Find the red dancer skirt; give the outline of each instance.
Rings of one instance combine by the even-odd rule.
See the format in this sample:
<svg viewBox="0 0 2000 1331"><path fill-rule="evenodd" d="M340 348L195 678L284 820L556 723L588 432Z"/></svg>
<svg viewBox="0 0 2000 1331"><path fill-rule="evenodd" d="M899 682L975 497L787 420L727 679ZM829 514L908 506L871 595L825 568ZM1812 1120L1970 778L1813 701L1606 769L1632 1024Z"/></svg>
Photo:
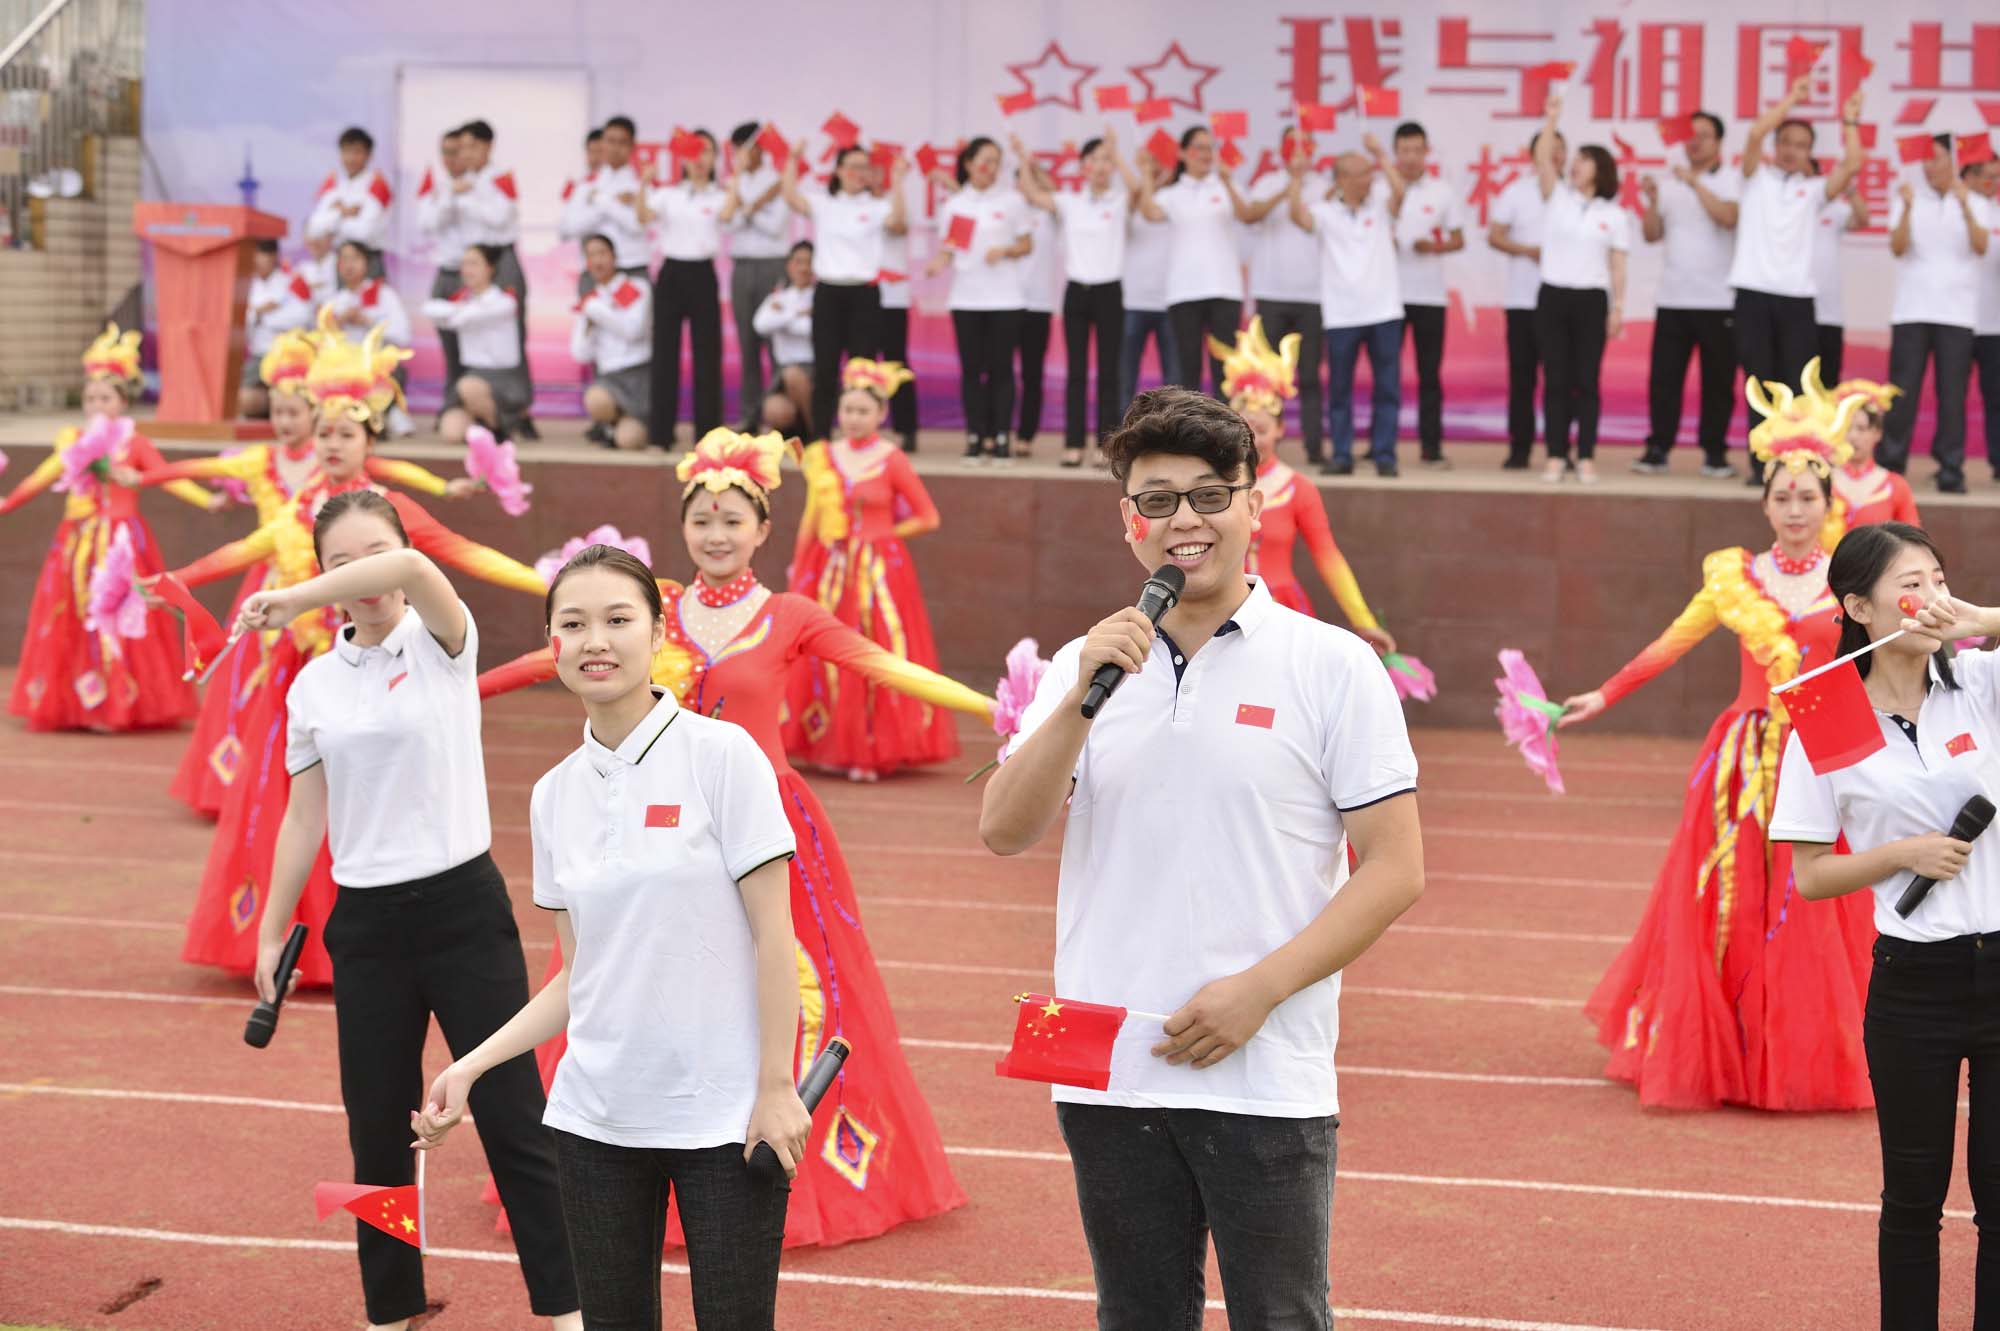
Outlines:
<svg viewBox="0 0 2000 1331"><path fill-rule="evenodd" d="M287 719L285 695L306 658L288 632L272 645L265 677L255 690L239 723L245 749L237 780L228 787L194 909L188 920L182 960L248 976L255 967L259 923L268 893L277 835L288 803L290 779L285 766ZM323 840L294 917L311 928L300 964L303 985L330 985L333 969L321 936L338 891L331 877L330 855Z"/></svg>
<svg viewBox="0 0 2000 1331"><path fill-rule="evenodd" d="M960 753L953 718L947 711L841 672L826 662L806 657L795 664L788 689L784 743L793 761L834 770L879 774L952 759ZM878 542L844 541L830 548L816 543L800 558L794 590L815 598L841 621L900 657L935 671L939 663L918 578L903 542L893 538Z"/></svg>
<svg viewBox="0 0 2000 1331"><path fill-rule="evenodd" d="M802 778L787 770L778 779L799 848L790 868L801 999L801 1027L794 1078L799 1078L833 1035L845 1037L854 1050L816 1112L805 1158L791 1188L784 1246L829 1246L878 1235L900 1224L956 1209L968 1200L951 1173L938 1128L903 1055L888 998L861 925L852 881L824 810ZM544 1087L550 1085L567 1042L560 1036L536 1050ZM677 1212L670 1210L667 1243L672 1248L683 1244ZM560 954L551 960L550 977L560 968ZM489 1183L488 1201L498 1201Z"/></svg>
<svg viewBox="0 0 2000 1331"><path fill-rule="evenodd" d="M173 613L159 609L148 611L145 635L127 640L84 628L90 578L123 526L131 533L135 577L160 573L164 567L148 525L137 515L119 522L99 516L60 521L37 580L8 709L33 731L90 730L112 732L175 726L195 712L195 692L183 678L180 629Z"/></svg>
<svg viewBox="0 0 2000 1331"><path fill-rule="evenodd" d="M244 749L239 723L270 658L264 635L258 634L234 648L205 688L192 735L170 787L170 794L204 816L218 816L228 790L242 764ZM263 588L270 566L261 563L246 574L232 602L224 627L233 626L244 599Z"/></svg>
<svg viewBox="0 0 2000 1331"><path fill-rule="evenodd" d="M1292 577L1281 581L1272 578L1267 574L1261 574L1268 592L1276 602L1307 616L1318 618L1318 612L1314 609L1302 583Z"/></svg>
<svg viewBox="0 0 2000 1331"><path fill-rule="evenodd" d="M1792 876L1790 845L1764 840L1786 728L1772 725L1767 712L1729 710L1717 719L1704 744L1686 795L1683 815L1636 932L1600 982L1585 1009L1611 1053L1606 1075L1634 1083L1645 1106L1692 1109L1728 1104L1792 1111L1870 1108L1874 1104L1861 1040L1873 931L1871 894L1861 892L1818 903L1800 897Z"/></svg>

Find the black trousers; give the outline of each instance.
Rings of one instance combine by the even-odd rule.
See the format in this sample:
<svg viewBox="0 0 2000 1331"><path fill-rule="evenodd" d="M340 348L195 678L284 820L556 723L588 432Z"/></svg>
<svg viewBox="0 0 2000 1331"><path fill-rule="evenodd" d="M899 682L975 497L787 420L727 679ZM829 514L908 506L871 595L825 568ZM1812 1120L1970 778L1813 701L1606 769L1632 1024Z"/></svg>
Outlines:
<svg viewBox="0 0 2000 1331"><path fill-rule="evenodd" d="M1544 283L1539 289L1536 332L1543 359L1546 442L1549 459L1567 459L1570 454L1570 426L1575 422L1577 459L1593 459L1599 424L1601 362L1606 343L1608 292L1599 288L1565 288Z"/></svg>
<svg viewBox="0 0 2000 1331"><path fill-rule="evenodd" d="M650 437L656 445L671 450L679 407L681 329L688 326L693 384L692 420L695 443L722 422L721 322L719 288L713 262L663 259L654 280L653 337Z"/></svg>
<svg viewBox="0 0 2000 1331"><path fill-rule="evenodd" d="M743 1143L696 1149L648 1149L617 1146L558 1130L553 1132L560 1169L562 1206L577 1271L582 1310L588 1331L658 1331L662 1324L661 1259L669 1197L675 1194L686 1244L695 1325L699 1331L772 1331L790 1184L781 1177L775 1185L750 1172L743 1159Z"/></svg>
<svg viewBox="0 0 2000 1331"><path fill-rule="evenodd" d="M1649 374L1650 431L1646 443L1647 456L1663 459L1676 443L1682 416L1682 398L1689 362L1698 350L1700 361L1700 407L1697 439L1708 464L1726 464L1728 429L1734 406L1737 364L1733 317L1730 310L1661 308L1656 311Z"/></svg>
<svg viewBox="0 0 2000 1331"><path fill-rule="evenodd" d="M840 284L821 281L815 287L812 327L814 354L813 422L819 429L830 433L834 420L845 356L875 356L882 345L880 327L883 315L878 287L873 283Z"/></svg>
<svg viewBox="0 0 2000 1331"><path fill-rule="evenodd" d="M910 309L884 307L880 310L881 358L897 361L907 366L909 362L908 342ZM916 448L918 424L918 403L915 382L906 382L900 386L889 404L889 416L892 429L902 437L905 451L914 452ZM830 433L830 428L825 428L822 433Z"/></svg>
<svg viewBox="0 0 2000 1331"><path fill-rule="evenodd" d="M1837 384L1844 378L1844 327L1840 325L1818 324L1816 328L1817 355L1821 363L1821 380L1828 388Z"/></svg>
<svg viewBox="0 0 2000 1331"><path fill-rule="evenodd" d="M506 884L488 853L433 877L396 886L340 889L323 935L331 959L341 1081L356 1183L398 1187L415 1181L409 1116L427 1093L422 1053L433 1013L455 1058L466 1055L519 1011L529 998L527 972ZM507 1212L534 1314L548 1318L578 1309L577 1286L563 1229L553 1142L541 1122L545 1101L534 1058L526 1053L483 1075L471 1093L470 1106L482 1147ZM357 1243L368 1319L380 1325L420 1314L427 1305L419 1250L357 1220Z"/></svg>
<svg viewBox="0 0 2000 1331"><path fill-rule="evenodd" d="M1202 366L1208 365L1211 390L1214 396L1223 398L1221 362L1208 351L1207 338L1212 336L1226 345L1232 345L1241 310L1241 301L1225 298L1213 298L1169 305L1168 313L1178 349L1177 383L1198 391L1202 388Z"/></svg>
<svg viewBox="0 0 2000 1331"><path fill-rule="evenodd" d="M1535 310L1507 308L1505 312L1508 377L1507 429L1510 461L1525 462L1530 456L1536 436L1535 395L1541 360L1537 335Z"/></svg>
<svg viewBox="0 0 2000 1331"><path fill-rule="evenodd" d="M1086 285L1070 281L1064 291L1063 322L1067 362L1065 436L1066 447L1084 447L1090 387L1089 359L1093 331L1096 339L1096 432L1100 445L1116 429L1122 417L1119 385L1124 317L1121 281Z"/></svg>
<svg viewBox="0 0 2000 1331"><path fill-rule="evenodd" d="M1987 458L1996 475L2000 477L2000 335L1983 335L1975 337L1973 351L1983 409L1985 446Z"/></svg>
<svg viewBox="0 0 2000 1331"><path fill-rule="evenodd" d="M785 258L780 257L733 257L730 301L739 356L739 421L753 425L760 419L766 383L765 356L769 347L768 340L758 335L754 327L754 315L763 298L785 280Z"/></svg>
<svg viewBox="0 0 2000 1331"><path fill-rule="evenodd" d="M1767 382L1783 383L1797 394L1804 367L1812 357L1818 340L1811 297L1788 297L1755 290L1737 289L1734 313L1737 350L1744 373Z"/></svg>
<svg viewBox="0 0 2000 1331"><path fill-rule="evenodd" d="M529 301L529 290L525 270L513 244L498 246L500 256L494 273L494 284L512 292L516 298L517 338L522 349L523 365L527 366L527 350L528 346L526 314Z"/></svg>
<svg viewBox="0 0 2000 1331"><path fill-rule="evenodd" d="M459 335L455 331L441 327L436 329L444 361L444 382L447 388L457 383L465 371L459 353ZM440 268L435 275L430 294L435 299L451 299L463 287L460 270Z"/></svg>
<svg viewBox="0 0 2000 1331"><path fill-rule="evenodd" d="M1323 459L1325 421L1321 372L1323 361L1322 343L1323 325L1322 309L1317 301L1296 302L1259 299L1256 306L1267 337L1275 348L1287 334L1297 333L1301 339L1298 360L1298 392L1301 440L1308 460L1317 463Z"/></svg>
<svg viewBox="0 0 2000 1331"><path fill-rule="evenodd" d="M1023 310L1020 317L1018 343L1020 386L1016 437L1023 443L1032 442L1039 430L1043 412L1046 362L1051 333L1053 315L1045 311Z"/></svg>
<svg viewBox="0 0 2000 1331"><path fill-rule="evenodd" d="M1979 1233L1972 1327L1977 1331L2000 1329L2000 933L1921 944L1886 936L1877 938L1864 1022L1864 1044L1874 1091L1883 1162L1882 1205L1878 1244L1883 1331L1931 1331L1939 1325L1940 1224L1952 1173L1961 1066L1969 1063L1970 1109L1967 1170Z"/></svg>
<svg viewBox="0 0 2000 1331"><path fill-rule="evenodd" d="M1930 323L1892 324L1889 364L1890 381L1902 390L1889 410L1879 451L1882 465L1899 473L1906 470L1926 364L1932 367L1936 424L1931 448L1940 484L1962 481L1965 456L1965 419L1974 339L1971 329Z"/></svg>
<svg viewBox="0 0 2000 1331"><path fill-rule="evenodd" d="M1443 394L1441 371L1445 339L1446 307L1431 305L1406 304L1404 321L1407 337L1414 350L1418 384L1418 430L1421 458L1434 459L1442 457L1442 416Z"/></svg>
<svg viewBox="0 0 2000 1331"><path fill-rule="evenodd" d="M1013 371L1023 312L1019 310L950 311L961 365L961 399L968 437L1000 441L1008 437L1014 407L1015 387Z"/></svg>

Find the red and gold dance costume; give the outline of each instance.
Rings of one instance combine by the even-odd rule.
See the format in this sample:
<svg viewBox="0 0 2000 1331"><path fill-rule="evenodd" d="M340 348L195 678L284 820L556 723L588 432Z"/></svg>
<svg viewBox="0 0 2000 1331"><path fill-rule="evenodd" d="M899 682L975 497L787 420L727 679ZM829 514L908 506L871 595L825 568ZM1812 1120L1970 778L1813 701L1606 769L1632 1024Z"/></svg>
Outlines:
<svg viewBox="0 0 2000 1331"><path fill-rule="evenodd" d="M165 566L151 531L138 509L138 491L110 480L111 468L144 470L162 465L159 453L145 436L131 431L103 465L86 470L65 494L64 510L36 583L8 709L35 731L83 730L118 731L175 726L195 712L195 691L183 678L179 630L170 611L150 609L144 635L129 639L85 628L91 578L122 530L129 532L136 576L156 575ZM128 398L139 382L139 332L120 333L115 324L94 342L83 358L87 378L112 380L127 386ZM0 515L12 511L49 488L65 472L64 455L82 436L71 427L60 434L50 455L0 502ZM216 497L201 487L185 480L169 487L176 498L207 510Z"/></svg>
<svg viewBox="0 0 2000 1331"><path fill-rule="evenodd" d="M860 920L856 892L832 826L811 789L787 761L779 733L788 670L814 657L887 691L990 719L993 700L898 656L833 618L822 606L801 595L766 592L748 571L724 589L662 582L668 640L654 662L654 682L673 689L685 706L744 727L774 766L799 849L789 873L802 1013L795 1074L802 1073L833 1036L845 1036L854 1049L815 1123L800 1172L793 1182L785 1245L830 1245L880 1234L901 1223L952 1210L967 1200L951 1174L939 1131L902 1055L893 1014ZM768 493L778 485L783 444L774 433L755 440L721 428L710 433L677 469L689 492L742 488L768 509ZM554 659L544 649L481 676L485 696L555 676ZM701 615L725 615L761 597L730 641L710 655L687 626ZM544 1082L552 1080L561 1040L540 1050ZM669 1237L679 1243L678 1219Z"/></svg>
<svg viewBox="0 0 2000 1331"><path fill-rule="evenodd" d="M245 748L240 778L229 786L184 942L182 960L248 975L255 965L259 915L267 895L277 835L288 801L290 782L283 762L287 722L286 695L300 668L330 646L339 620L330 608L297 618L272 638L262 676L243 706L239 725ZM311 528L319 507L335 492L367 486L372 469L340 487L321 480L296 497L274 521L177 572L192 587L268 561L268 588L289 587L317 573ZM402 400L391 374L407 353L379 344L379 328L359 347L336 335L322 335L306 383L308 396L321 416L345 412L378 438L386 409ZM531 568L447 530L405 494L383 492L396 509L413 549L478 578L540 597L546 585ZM301 963L304 984L329 984L332 970L321 936L336 894L328 852L322 844L295 915L311 927L311 935Z"/></svg>
<svg viewBox="0 0 2000 1331"><path fill-rule="evenodd" d="M1868 1108L1873 1102L1860 1038L1873 931L1871 902L1862 894L1809 903L1795 889L1790 846L1765 841L1788 724L1771 688L1836 657L1837 603L1825 586L1827 554L1820 550L1797 566L1778 552L1728 547L1704 558L1702 588L1668 630L1601 687L1608 707L1657 675L1719 626L1737 635L1741 648L1740 692L1707 733L1690 781L1680 822L1637 930L1594 991L1585 1009L1611 1053L1606 1075L1634 1083L1644 1106L1690 1109L1729 1104L1790 1111ZM1768 418L1751 433L1752 452L1765 466L1825 475L1846 461L1846 407L1835 416L1775 385L1776 406L1753 378L1748 396Z"/></svg>
<svg viewBox="0 0 2000 1331"><path fill-rule="evenodd" d="M1865 462L1851 460L1834 472L1833 481L1842 521L1827 547L1831 549L1848 529L1894 520L1921 527L1921 519L1907 478L1880 465L1872 457ZM1831 410L1848 397L1859 397L1881 420L1902 390L1894 385L1859 379L1846 379L1829 391L1822 386L1816 360L1809 365L1804 379L1805 394L1823 409Z"/></svg>
<svg viewBox="0 0 2000 1331"><path fill-rule="evenodd" d="M1354 629L1378 629L1378 624L1332 534L1322 497L1315 485L1273 454L1259 462L1255 484L1264 497L1258 529L1252 536L1244 571L1263 580L1274 600L1308 616L1317 614L1293 567L1295 544L1302 540L1313 563ZM1257 316L1247 329L1237 331L1234 347L1209 337L1210 350L1224 368L1223 393L1235 411L1262 410L1282 423L1284 401L1295 396L1299 334L1287 334L1274 350Z"/></svg>
<svg viewBox="0 0 2000 1331"><path fill-rule="evenodd" d="M935 671L938 658L916 570L904 541L939 528L939 513L905 453L876 435L866 440L811 444L801 457L808 495L789 578L790 590L810 597L833 616L894 656ZM801 763L870 776L950 759L960 752L953 723L945 712L923 698L881 688L873 679L843 680L838 662L808 656L794 664L783 735L786 753ZM866 389L885 401L913 377L900 363L851 358L843 370L844 391Z"/></svg>

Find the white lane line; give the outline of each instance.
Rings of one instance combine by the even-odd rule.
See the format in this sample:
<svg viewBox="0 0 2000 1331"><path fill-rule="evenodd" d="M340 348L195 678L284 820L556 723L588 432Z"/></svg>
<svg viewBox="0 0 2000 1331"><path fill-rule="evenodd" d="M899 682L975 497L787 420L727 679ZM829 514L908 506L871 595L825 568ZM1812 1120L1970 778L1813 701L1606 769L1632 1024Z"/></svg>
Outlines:
<svg viewBox="0 0 2000 1331"><path fill-rule="evenodd" d="M188 874L199 875L205 867L205 861L197 859L171 860L154 857L96 855L67 851L55 852L8 848L0 850L0 857L10 861L62 864L74 868L99 867L144 869L161 876ZM39 893L46 891L46 885L36 884L33 889Z"/></svg>
<svg viewBox="0 0 2000 1331"><path fill-rule="evenodd" d="M170 922L130 920L43 913L0 911L0 921L137 930L163 932L180 932L183 926Z"/></svg>
<svg viewBox="0 0 2000 1331"><path fill-rule="evenodd" d="M345 1114L344 1106L336 1103L323 1103L245 1096L69 1086L43 1083L0 1083L0 1095L40 1095L265 1109L327 1114Z"/></svg>
<svg viewBox="0 0 2000 1331"><path fill-rule="evenodd" d="M254 996L247 988L242 995L203 995L100 989L0 984L0 995L142 1002L177 1005L201 1005L254 1006ZM285 1001L284 1010L333 1011L332 1003L293 998Z"/></svg>
<svg viewBox="0 0 2000 1331"><path fill-rule="evenodd" d="M1472 1002L1527 1006L1546 1009L1581 1010L1585 999L1518 995L1505 995L1395 987L1372 986L1342 983L1342 996L1357 995L1376 997L1390 997L1452 1002Z"/></svg>
<svg viewBox="0 0 2000 1331"><path fill-rule="evenodd" d="M75 1237L123 1239L220 1247L337 1253L352 1258L353 1241L198 1233L149 1228L80 1223L41 1218L0 1216L0 1229L54 1233ZM780 1283L924 1294L961 1298L1031 1299L1094 1304L1095 1291L926 1281L781 1269ZM1638 1328L1377 1309L1337 1308L1336 1317L1352 1321L1476 1329L1480 1331L1644 1331ZM425 1249L426 1258L518 1265L515 1252L433 1247ZM678 1263L661 1263L663 1273L686 1277L689 1268ZM1221 1312L1225 1306L1221 1300L1209 1300L1206 1308Z"/></svg>
<svg viewBox="0 0 2000 1331"><path fill-rule="evenodd" d="M1630 935L1616 934L1599 934L1400 923L1391 926L1390 934L1421 934L1454 937L1585 944L1624 944Z"/></svg>
<svg viewBox="0 0 2000 1331"><path fill-rule="evenodd" d="M1585 878L1469 872L1426 868L1426 884L1434 880L1508 886L1637 892L1649 891L1653 883L1633 880L1622 881Z"/></svg>

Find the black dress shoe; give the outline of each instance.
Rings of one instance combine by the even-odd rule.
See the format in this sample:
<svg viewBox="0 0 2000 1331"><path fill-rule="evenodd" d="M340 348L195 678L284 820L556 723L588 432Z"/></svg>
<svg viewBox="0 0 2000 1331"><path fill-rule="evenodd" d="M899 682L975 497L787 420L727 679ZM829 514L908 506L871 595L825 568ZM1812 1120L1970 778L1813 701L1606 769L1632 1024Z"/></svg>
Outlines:
<svg viewBox="0 0 2000 1331"><path fill-rule="evenodd" d="M1352 460L1334 459L1322 464L1321 471L1323 475L1340 477L1351 476L1354 470Z"/></svg>
<svg viewBox="0 0 2000 1331"><path fill-rule="evenodd" d="M1512 471L1527 470L1530 464L1530 456L1526 453L1517 453L1510 451L1502 464L1502 469Z"/></svg>
<svg viewBox="0 0 2000 1331"><path fill-rule="evenodd" d="M1376 472L1378 477L1395 478L1399 476L1399 468L1397 463L1392 461L1376 463ZM1435 465L1430 462L1426 465Z"/></svg>
<svg viewBox="0 0 2000 1331"><path fill-rule="evenodd" d="M1940 473L1936 479L1936 486L1940 493L1962 495L1967 493L1967 488L1962 475Z"/></svg>
<svg viewBox="0 0 2000 1331"><path fill-rule="evenodd" d="M541 437L532 419L524 416L520 419L513 432L515 438L528 441L539 441Z"/></svg>
<svg viewBox="0 0 2000 1331"><path fill-rule="evenodd" d="M585 431L584 438L588 442L604 446L611 446L615 443L610 429L604 422L593 422Z"/></svg>

